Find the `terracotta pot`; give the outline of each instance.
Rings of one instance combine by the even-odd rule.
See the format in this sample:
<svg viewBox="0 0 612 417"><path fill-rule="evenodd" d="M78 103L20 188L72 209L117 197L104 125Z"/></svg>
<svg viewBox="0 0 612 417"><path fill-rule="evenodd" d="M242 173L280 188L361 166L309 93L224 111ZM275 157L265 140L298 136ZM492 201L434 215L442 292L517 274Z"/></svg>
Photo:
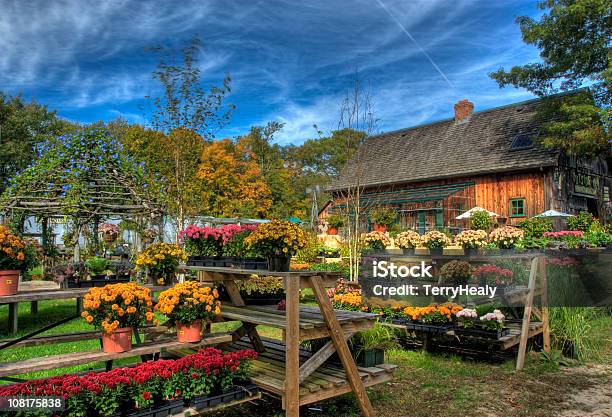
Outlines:
<svg viewBox="0 0 612 417"><path fill-rule="evenodd" d="M102 337L103 351L107 353L119 353L131 350L132 348L132 333L133 331L131 327L121 328L116 329L114 333L110 334L110 335L103 332Z"/></svg>
<svg viewBox="0 0 612 417"><path fill-rule="evenodd" d="M202 324L201 320L197 320L188 324L178 323L177 326L177 338L179 342L184 343L193 343L200 342L202 338Z"/></svg>
<svg viewBox="0 0 612 417"><path fill-rule="evenodd" d="M2 270L0 273L0 296L13 295L17 293L18 289L19 278L21 271L17 270Z"/></svg>
<svg viewBox="0 0 612 417"><path fill-rule="evenodd" d="M385 233L387 230L387 226L385 225L374 224L374 229L376 232L380 232Z"/></svg>
<svg viewBox="0 0 612 417"><path fill-rule="evenodd" d="M329 227L327 230L327 234L330 235L337 235L338 233L338 229L333 227Z"/></svg>

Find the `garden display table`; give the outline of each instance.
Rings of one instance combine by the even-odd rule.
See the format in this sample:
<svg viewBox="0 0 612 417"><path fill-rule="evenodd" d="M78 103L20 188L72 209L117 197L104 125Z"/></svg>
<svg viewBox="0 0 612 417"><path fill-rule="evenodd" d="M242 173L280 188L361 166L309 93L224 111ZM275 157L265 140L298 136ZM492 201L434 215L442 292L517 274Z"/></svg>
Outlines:
<svg viewBox="0 0 612 417"><path fill-rule="evenodd" d="M402 260L415 261L420 261L424 258L429 258L435 260L465 260L477 262L488 262L498 259L509 259L530 261L529 278L527 287L515 289L502 295L509 304L524 303L523 317L520 325L510 326L510 333L498 339L488 339L476 336L461 335L460 339L476 339L497 345L503 350L519 345L516 367L517 370L523 370L528 340L536 335L543 334L543 350L550 353L550 339L549 316L547 304L547 282L546 257L539 253L518 253L503 256L487 256L483 255L466 257L453 255L449 256L442 255L438 256L416 255L401 257ZM424 348L429 348L433 338L432 332L425 332ZM396 328L406 329L407 326L383 322L385 325ZM442 332L445 336L457 337L454 331L450 329ZM540 307L533 305L536 297L540 298ZM531 322L532 314L538 318L539 322ZM491 303L490 298L476 301ZM498 294L495 299L501 298ZM538 278L540 283L536 282Z"/></svg>
<svg viewBox="0 0 612 417"><path fill-rule="evenodd" d="M281 397L287 417L298 417L300 406L347 393L353 391L363 415L367 417L374 417L374 412L364 387L392 380L394 366L384 365L372 368L358 368L350 352L347 341L354 333L372 327L378 318L375 314L334 310L326 292L326 287L334 287L341 274L318 271L301 271L279 272L208 267L186 267L197 272L200 282L223 282L232 302L232 306L225 304L222 308L222 316L225 320L242 322L242 326L233 333L233 342L223 349L234 350L251 347L260 352L260 357L255 362L252 378L262 389ZM254 274L261 276L283 277L286 296L285 310L281 311L274 306L246 306L235 281L247 279ZM255 328L258 324L282 329L284 333L283 341L262 339ZM314 354L299 348L301 341L330 337L330 341ZM299 305L299 288L311 288L318 307ZM341 364L331 364L328 360L336 352Z"/></svg>
<svg viewBox="0 0 612 417"><path fill-rule="evenodd" d="M84 295L88 292L89 288L69 288L67 289L46 290L32 291L21 291L14 295L6 296L0 296L0 305L4 304L8 304L9 310L7 329L10 334L15 334L18 330L18 313L19 303L26 302L31 302L31 314L37 314L38 310L38 302L44 300L76 299L76 316L82 312L82 302ZM167 286L146 286L153 292L162 291L168 288Z"/></svg>

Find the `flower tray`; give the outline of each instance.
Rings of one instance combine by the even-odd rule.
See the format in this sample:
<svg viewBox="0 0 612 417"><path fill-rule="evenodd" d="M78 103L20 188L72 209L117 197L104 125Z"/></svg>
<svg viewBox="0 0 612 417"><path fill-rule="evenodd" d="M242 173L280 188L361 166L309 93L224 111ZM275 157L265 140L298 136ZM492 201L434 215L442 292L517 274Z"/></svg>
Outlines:
<svg viewBox="0 0 612 417"><path fill-rule="evenodd" d="M108 284L124 283L130 281L129 275L124 275L122 276L114 276L108 279L100 278L93 279L89 280L85 280L73 281L71 280L67 281L67 288L84 288L99 287L103 287Z"/></svg>
<svg viewBox="0 0 612 417"><path fill-rule="evenodd" d="M247 395L251 396L259 392L259 387L253 384L247 384L246 386L238 385L233 388L226 391L221 394L215 395L199 396L189 401L185 401L185 405L199 410L200 409L211 408L223 403L228 403L237 400L243 400Z"/></svg>
<svg viewBox="0 0 612 417"><path fill-rule="evenodd" d="M187 266L216 267L228 267L244 269L267 270L268 266L267 259L263 258L243 258L231 256L190 256L187 261Z"/></svg>
<svg viewBox="0 0 612 417"><path fill-rule="evenodd" d="M495 331L478 328L470 328L466 329L461 327L455 327L454 332L456 336L474 337L492 339L498 340L510 333L510 329L506 328L499 330Z"/></svg>
<svg viewBox="0 0 612 417"><path fill-rule="evenodd" d="M454 327L451 323L440 325L436 325L420 323L415 323L411 321L404 319L393 319L390 321L394 324L401 325L405 326L407 330L413 330L422 332L439 333L445 333Z"/></svg>
<svg viewBox="0 0 612 417"><path fill-rule="evenodd" d="M184 409L184 401L181 399L173 399L175 400L170 400L158 405L135 411L125 414L125 417L165 417L182 412Z"/></svg>

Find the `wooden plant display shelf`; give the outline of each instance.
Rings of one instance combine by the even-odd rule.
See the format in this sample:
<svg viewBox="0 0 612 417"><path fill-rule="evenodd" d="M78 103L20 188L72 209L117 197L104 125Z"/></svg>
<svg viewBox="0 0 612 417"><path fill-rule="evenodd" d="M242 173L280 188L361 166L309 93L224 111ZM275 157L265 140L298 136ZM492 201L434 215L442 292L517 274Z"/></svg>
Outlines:
<svg viewBox="0 0 612 417"><path fill-rule="evenodd" d="M191 347L200 347L214 345L221 343L231 342L232 338L231 334L225 333L213 333L205 336L201 342L193 344L185 343L181 343L175 340L162 342L151 342L135 345L130 351L119 353L105 353L101 349L35 358L21 361L5 363L0 364L0 377L17 375L37 371L60 368L100 361L109 361L119 359L159 353L162 349L167 349Z"/></svg>
<svg viewBox="0 0 612 417"><path fill-rule="evenodd" d="M261 338L265 348L265 352L259 354L259 358L253 361L250 376L252 382L269 392L280 397L285 402L285 391L284 384L286 372L285 365L286 345L276 339ZM300 398L299 402L300 406L324 400L351 392L351 388L347 379L346 373L341 364L328 361L320 366L300 383L299 390ZM397 365L382 364L375 367L357 367L358 374L365 388L392 380L394 371ZM221 348L227 351L235 351L252 348L248 338L244 338ZM304 365L314 354L304 348L299 350L300 365ZM172 349L169 353L176 354L181 356L193 353L193 349Z"/></svg>
<svg viewBox="0 0 612 417"><path fill-rule="evenodd" d="M250 306L238 307L223 305L221 314L224 319L230 321L241 321L278 328L285 329L287 325L286 315L285 311L276 309L276 306ZM329 336L329 332L321 312L318 308L300 305L299 310L300 341L315 339ZM377 314L339 310L334 310L339 323L345 333L366 330L372 327L378 318Z"/></svg>

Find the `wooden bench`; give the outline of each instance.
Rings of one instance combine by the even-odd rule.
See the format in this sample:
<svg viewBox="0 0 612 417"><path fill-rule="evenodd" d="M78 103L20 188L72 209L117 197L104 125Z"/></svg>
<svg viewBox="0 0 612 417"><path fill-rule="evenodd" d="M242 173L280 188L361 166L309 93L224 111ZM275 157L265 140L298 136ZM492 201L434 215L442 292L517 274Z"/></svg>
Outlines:
<svg viewBox="0 0 612 417"><path fill-rule="evenodd" d="M106 353L99 349L66 354L41 357L19 361L0 364L0 377L6 377L44 370L55 369L65 367L102 361L110 361L119 359L160 353L164 349L189 348L209 346L232 341L232 334L224 333L216 333L206 335L201 342L195 344L185 343L181 343L175 340L150 342L140 344L133 347L130 351L119 353Z"/></svg>

